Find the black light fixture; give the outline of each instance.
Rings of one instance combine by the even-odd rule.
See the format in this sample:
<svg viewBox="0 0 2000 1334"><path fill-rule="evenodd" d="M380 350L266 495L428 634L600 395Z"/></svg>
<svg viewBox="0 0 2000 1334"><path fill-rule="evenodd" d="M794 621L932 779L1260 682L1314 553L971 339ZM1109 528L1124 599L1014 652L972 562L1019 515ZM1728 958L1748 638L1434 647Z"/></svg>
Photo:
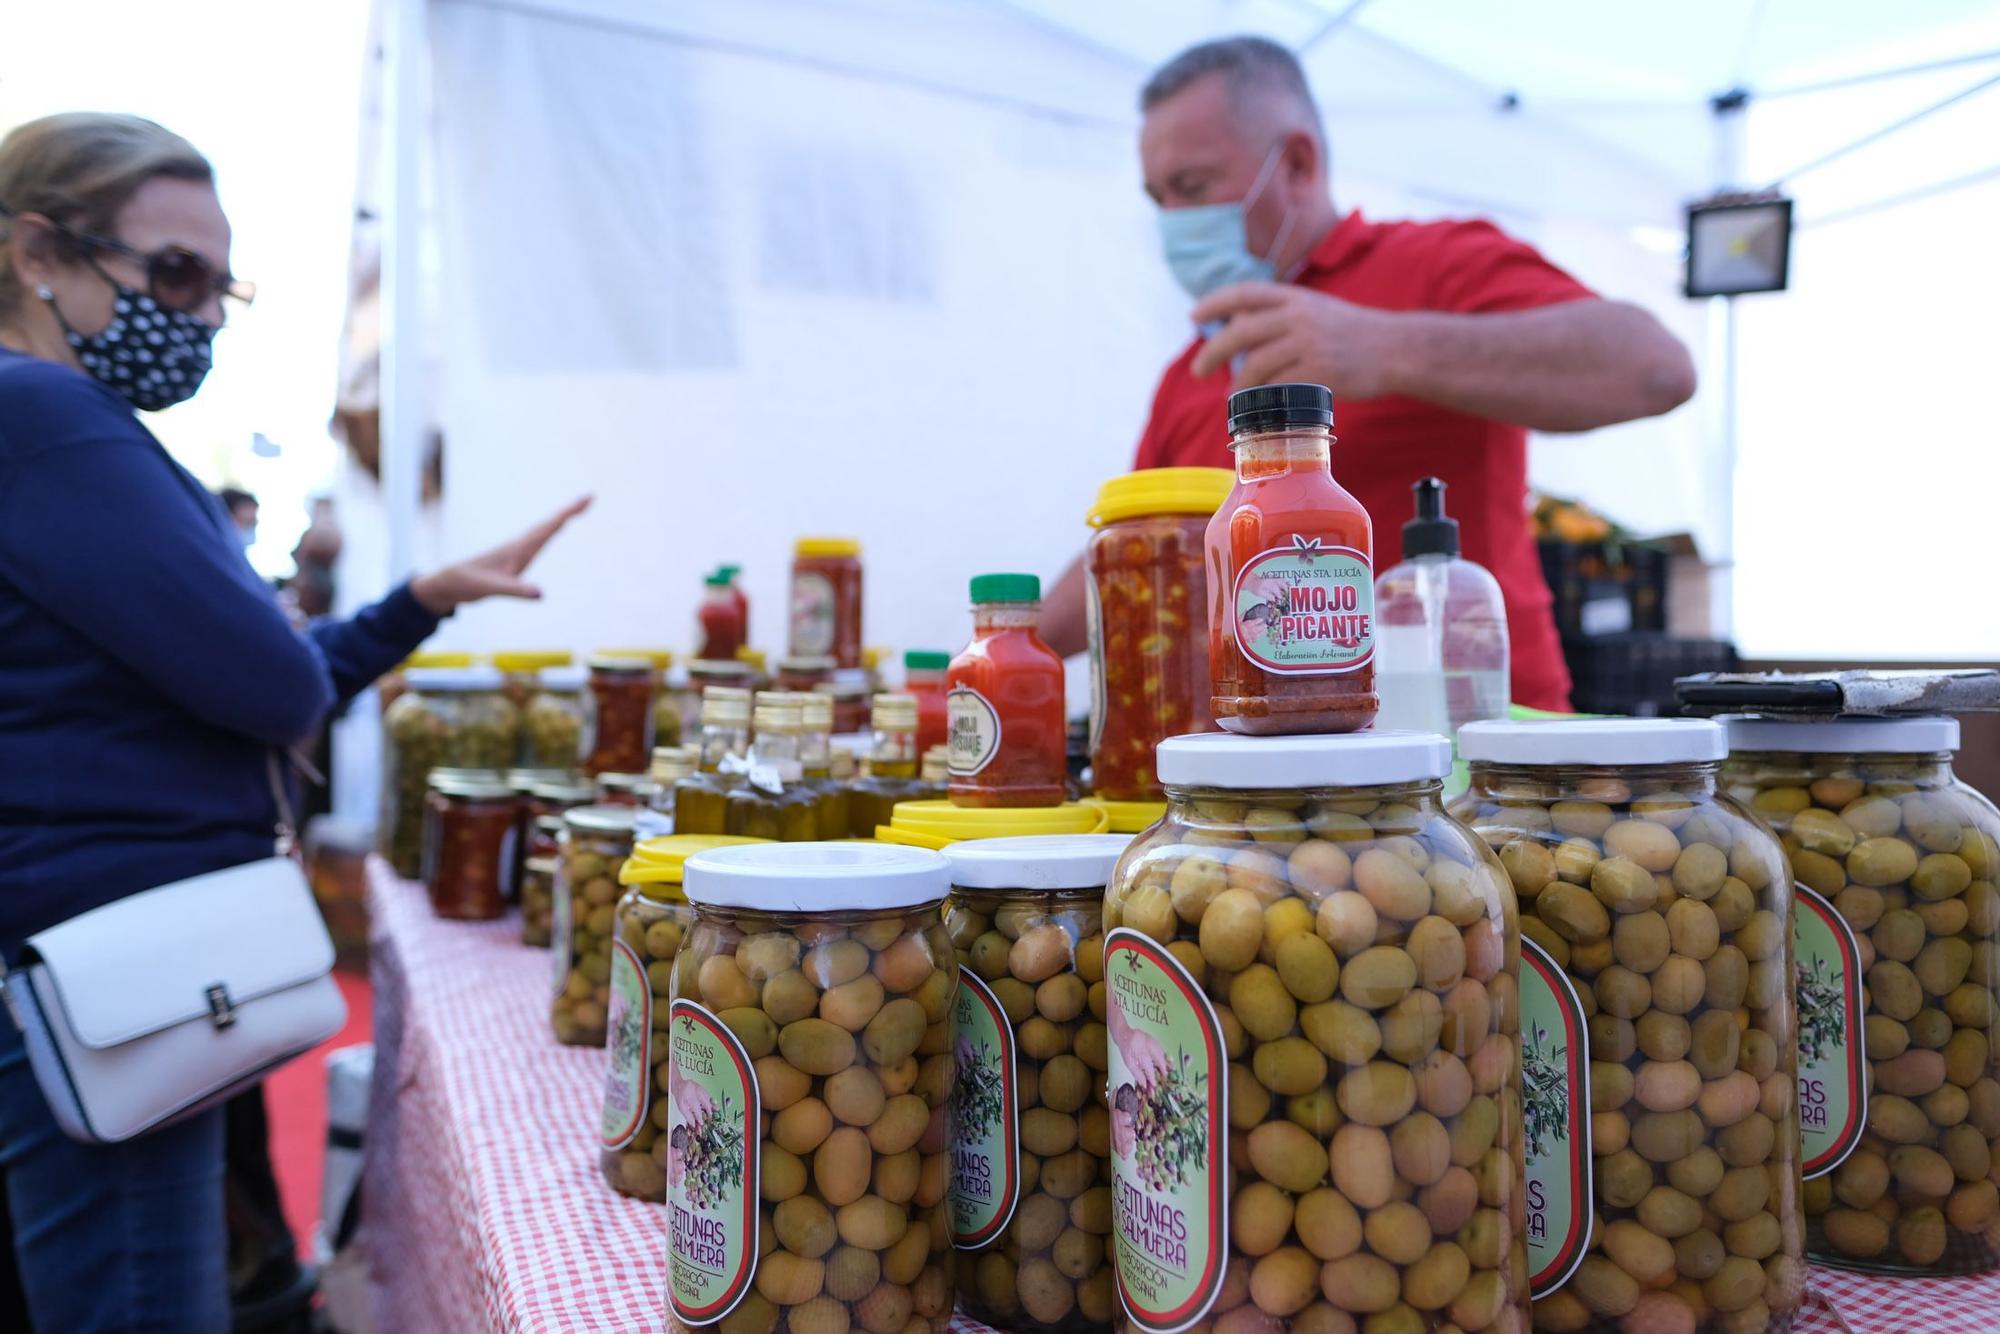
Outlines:
<svg viewBox="0 0 2000 1334"><path fill-rule="evenodd" d="M1726 195L1690 204L1687 209L1687 247L1684 292L1689 297L1733 296L1757 292L1784 291L1788 286L1793 200L1773 192L1750 195Z"/></svg>

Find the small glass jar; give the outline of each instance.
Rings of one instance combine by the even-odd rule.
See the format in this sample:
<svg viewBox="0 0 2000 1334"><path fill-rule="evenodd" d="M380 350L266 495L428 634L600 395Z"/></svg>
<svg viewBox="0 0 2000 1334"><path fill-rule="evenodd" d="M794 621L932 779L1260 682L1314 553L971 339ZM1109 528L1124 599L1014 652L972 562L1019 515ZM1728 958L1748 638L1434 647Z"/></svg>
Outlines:
<svg viewBox="0 0 2000 1334"><path fill-rule="evenodd" d="M596 722L592 748L584 766L590 774L641 772L646 768L652 746L652 709L655 673L649 660L639 656L600 654L589 660L589 682L595 705Z"/></svg>
<svg viewBox="0 0 2000 1334"><path fill-rule="evenodd" d="M505 890L511 885L516 844L516 794L501 774L491 771L437 768L429 775L424 858L425 880L435 915L449 919L486 920L502 916L506 909Z"/></svg>
<svg viewBox="0 0 2000 1334"><path fill-rule="evenodd" d="M603 773L598 775L599 800L602 804L635 807L650 807L657 791L649 770L643 773Z"/></svg>
<svg viewBox="0 0 2000 1334"><path fill-rule="evenodd" d="M778 690L789 692L809 692L832 681L836 667L834 659L829 656L789 656L779 660L775 685Z"/></svg>
<svg viewBox="0 0 2000 1334"><path fill-rule="evenodd" d="M595 803L599 797L595 784L571 774L559 774L543 771L520 771L521 781L514 783L517 800L517 834L521 854L516 863L524 875L527 860L536 857L553 857L557 850L555 833L560 829L560 815L571 808ZM542 821L557 816L554 827L544 827Z"/></svg>
<svg viewBox="0 0 2000 1334"><path fill-rule="evenodd" d="M593 750L595 704L586 670L564 664L541 669L522 709L518 763L525 768L577 771Z"/></svg>
<svg viewBox="0 0 2000 1334"><path fill-rule="evenodd" d="M1123 855L1104 900L1106 1017L1087 1059L1108 1076L1120 1327L1168 1328L1213 1319L1215 1329L1519 1330L1528 1327L1516 907L1505 874L1483 842L1444 812L1439 793L1451 765L1451 744L1427 733L1249 738L1215 734L1169 739L1158 749L1168 813Z"/></svg>
<svg viewBox="0 0 2000 1334"><path fill-rule="evenodd" d="M513 765L519 716L501 693L501 674L489 667L459 668L411 668L404 673L406 689L385 712L383 722L383 771L378 841L381 852L400 876L417 879L423 872L423 835L429 773L437 767L501 771Z"/></svg>
<svg viewBox="0 0 2000 1334"><path fill-rule="evenodd" d="M412 654L403 662L382 675L375 683L378 705L384 711L407 691L407 672L413 669L434 669L439 668L462 669L475 666L473 654L460 652L421 651Z"/></svg>
<svg viewBox="0 0 2000 1334"><path fill-rule="evenodd" d="M1849 1268L1922 1275L1983 1272L2000 1265L2000 1204L1991 1169L2000 1156L2000 1054L1994 1047L2000 961L2000 812L1952 775L1960 728L1948 717L1824 721L1728 720L1730 757L1721 774L1726 789L1771 824L1783 839L1794 877L1806 1250L1811 1260Z"/></svg>
<svg viewBox="0 0 2000 1334"><path fill-rule="evenodd" d="M1082 835L985 839L958 843L945 850L953 886L944 921L958 954L961 978L954 1011L956 1078L951 1124L951 1233L961 1255L957 1282L960 1304L973 1319L1026 1334L1102 1329L1118 1309L1109 1251L1113 1209L1110 1179L1110 1115L1104 1077L1103 894L1129 836Z"/></svg>
<svg viewBox="0 0 2000 1334"><path fill-rule="evenodd" d="M944 1133L953 1087L952 1007L959 966L938 913L948 885L944 858L928 850L849 844L795 844L721 849L688 859L684 885L696 919L672 970L668 1077L669 1325L680 1332L729 1316L731 1329L868 1327L944 1334L952 1319L954 1254L946 1225L949 1162Z"/></svg>
<svg viewBox="0 0 2000 1334"><path fill-rule="evenodd" d="M869 728L872 696L864 680L849 678L842 678L814 688L814 693L830 697L833 706L832 735L853 736L866 732Z"/></svg>
<svg viewBox="0 0 2000 1334"><path fill-rule="evenodd" d="M862 635L862 572L860 544L852 539L808 537L797 540L792 571L788 654L795 657L832 657L839 668L856 668L861 665Z"/></svg>
<svg viewBox="0 0 2000 1334"><path fill-rule="evenodd" d="M753 667L740 659L724 660L696 660L689 663L687 668L690 684L697 697L697 703L704 699L708 690L714 686L749 692L755 688L756 673Z"/></svg>
<svg viewBox="0 0 2000 1334"><path fill-rule="evenodd" d="M502 675L501 693L518 709L524 709L540 685L541 673L550 668L568 668L573 662L573 655L567 651L506 650L492 653L491 663Z"/></svg>
<svg viewBox="0 0 2000 1334"><path fill-rule="evenodd" d="M555 982L551 1021L557 1041L569 1045L602 1047L605 1042L609 997L610 943L615 923L615 905L620 895L619 878L633 849L637 811L628 807L594 805L574 808L564 813L558 853L551 944Z"/></svg>
<svg viewBox="0 0 2000 1334"><path fill-rule="evenodd" d="M649 773L651 788L648 797L648 807L670 819L673 811L675 788L680 781L693 775L699 770L700 750L698 745L655 747Z"/></svg>
<svg viewBox="0 0 2000 1334"><path fill-rule="evenodd" d="M1452 807L1496 850L1519 898L1525 965L1521 981L1531 1194L1530 1259L1538 1330L1788 1330L1804 1295L1790 884L1783 851L1768 829L1716 786L1726 739L1717 724L1693 719L1605 719L1524 723L1472 722L1459 731L1472 786Z"/></svg>
<svg viewBox="0 0 2000 1334"><path fill-rule="evenodd" d="M1215 729L1210 710L1205 539L1208 522L1230 491L1234 476L1222 468L1159 468L1114 477L1102 486L1088 518L1095 531L1086 552L1093 693L1090 744L1094 791L1110 800L1158 802L1164 795L1154 771L1154 748L1167 737Z"/></svg>
<svg viewBox="0 0 2000 1334"><path fill-rule="evenodd" d="M554 893L557 876L557 859L553 856L530 856L523 859L520 895L522 944L532 947L549 947L552 938ZM547 826L551 837L561 828L560 818L546 817L539 824Z"/></svg>

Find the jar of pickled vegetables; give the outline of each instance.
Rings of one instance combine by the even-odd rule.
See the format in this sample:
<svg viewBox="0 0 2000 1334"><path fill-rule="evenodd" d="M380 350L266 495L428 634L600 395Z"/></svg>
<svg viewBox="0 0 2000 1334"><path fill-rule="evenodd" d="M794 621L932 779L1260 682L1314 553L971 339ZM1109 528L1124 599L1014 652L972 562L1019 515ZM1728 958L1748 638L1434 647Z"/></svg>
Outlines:
<svg viewBox="0 0 2000 1334"><path fill-rule="evenodd" d="M513 764L517 746L518 714L502 695L500 673L489 667L412 668L404 673L406 689L385 712L383 722L382 813L378 825L378 847L399 875L414 879L422 873L423 834L428 777L432 769L453 768L503 771Z"/></svg>
<svg viewBox="0 0 2000 1334"><path fill-rule="evenodd" d="M490 770L438 769L430 773L424 856L425 880L435 915L443 918L481 920L497 918L506 912L505 891L511 885L516 844L517 795L501 774Z"/></svg>
<svg viewBox="0 0 2000 1334"><path fill-rule="evenodd" d="M650 807L658 791L651 776L649 764L648 771L639 773L602 773L597 776L599 799L603 804L636 807Z"/></svg>
<svg viewBox="0 0 2000 1334"><path fill-rule="evenodd" d="M775 688L789 692L807 692L832 680L836 666L834 659L829 656L789 656L779 660Z"/></svg>
<svg viewBox="0 0 2000 1334"><path fill-rule="evenodd" d="M681 888L684 860L695 852L729 844L730 840L661 837L637 844L620 877L627 890L617 903L611 954L608 1048L609 1054L600 1137L600 1168L608 1184L620 1193L655 1202L665 1201L667 1157L666 1065L670 1038L667 1030L671 968L693 916Z"/></svg>
<svg viewBox="0 0 2000 1334"><path fill-rule="evenodd" d="M564 664L542 668L522 710L518 762L522 767L576 771L593 750L594 698L588 688L589 680L586 670Z"/></svg>
<svg viewBox="0 0 2000 1334"><path fill-rule="evenodd" d="M1158 751L1168 813L1124 854L1105 897L1104 1016L1089 1063L1109 1071L1115 1260L1123 1326L1166 1331L1213 1319L1215 1330L1524 1330L1528 1327L1516 907L1505 874L1484 844L1441 808L1440 788L1453 760L1449 742L1426 733L1366 732L1351 735L1251 738L1214 734L1168 739Z"/></svg>
<svg viewBox="0 0 2000 1334"><path fill-rule="evenodd" d="M637 811L628 807L596 805L574 808L564 813L558 848L551 945L555 985L551 1020L557 1040L567 1045L604 1046L609 999L610 945L622 871L633 850Z"/></svg>
<svg viewBox="0 0 2000 1334"><path fill-rule="evenodd" d="M946 862L936 853L918 849L819 843L721 849L688 859L684 884L696 918L672 970L668 1074L669 1324L678 1331L728 1318L731 1334L763 1334L776 1329L871 1329L944 1333L952 1317L954 1259L947 1224L946 1122L953 1089L952 1007L959 967L938 912L947 888Z"/></svg>
<svg viewBox="0 0 2000 1334"><path fill-rule="evenodd" d="M652 746L652 709L655 673L649 660L639 656L601 654L590 658L589 681L596 716L592 748L584 764L590 774L640 772L646 768Z"/></svg>
<svg viewBox="0 0 2000 1334"><path fill-rule="evenodd" d="M1234 484L1230 470L1217 468L1161 468L1126 474L1103 483L1088 518L1095 531L1086 553L1093 695L1090 742L1095 791L1115 801L1160 801L1163 793L1154 772L1154 747L1167 737L1215 729L1210 711L1205 544L1206 526Z"/></svg>
<svg viewBox="0 0 2000 1334"><path fill-rule="evenodd" d="M872 694L866 680L844 673L836 679L813 688L813 693L822 695L830 699L833 709L832 734L845 736L858 735L868 730L870 719Z"/></svg>
<svg viewBox="0 0 2000 1334"><path fill-rule="evenodd" d="M1537 1329L1755 1331L1788 1329L1804 1294L1790 887L1783 850L1766 827L1716 786L1724 730L1709 721L1608 719L1524 723L1472 722L1459 731L1472 786L1452 807L1496 850L1519 898L1524 952L1521 1007L1530 1195L1528 1233Z"/></svg>
<svg viewBox="0 0 2000 1334"><path fill-rule="evenodd" d="M557 858L552 855L531 855L524 858L519 895L523 945L545 948L551 944L553 929L554 895L557 876ZM544 817L537 822L538 830L552 839L560 832L561 822L558 817Z"/></svg>
<svg viewBox="0 0 2000 1334"><path fill-rule="evenodd" d="M1023 1334L1104 1328L1118 1308L1109 1252L1112 1218L1110 1115L1104 1077L1106 1055L1103 894L1129 836L1083 835L986 839L958 843L945 850L953 887L945 909L945 926L958 952L960 979L954 1014L956 1079L951 1122L950 1233L961 1251L957 1286L961 1305L974 1319Z"/></svg>
<svg viewBox="0 0 2000 1334"><path fill-rule="evenodd" d="M1994 1045L2000 963L2000 813L1952 775L1960 728L1947 717L1821 721L1728 720L1730 757L1723 770L1724 787L1774 826L1784 841L1794 875L1800 1107L1804 1148L1806 1249L1812 1259L1835 1265L1907 1274L1970 1273L2000 1265L2000 1202L1993 1165L2000 1160L2000 1053Z"/></svg>
<svg viewBox="0 0 2000 1334"><path fill-rule="evenodd" d="M860 544L852 539L812 537L797 540L792 571L788 654L797 657L832 657L839 668L856 668L861 665L862 633L862 572Z"/></svg>
<svg viewBox="0 0 2000 1334"><path fill-rule="evenodd" d="M549 650L506 650L492 653L491 663L502 675L502 692L517 709L524 709L539 686L541 672L550 668L567 668L573 663L573 656L569 651Z"/></svg>
<svg viewBox="0 0 2000 1334"><path fill-rule="evenodd" d="M524 874L528 859L553 857L557 850L556 835L560 828L560 815L571 808L596 803L599 792L595 784L574 774L557 774L541 771L531 771L535 776L515 785L517 800L517 830L521 855L517 862ZM555 818L553 826L543 822Z"/></svg>

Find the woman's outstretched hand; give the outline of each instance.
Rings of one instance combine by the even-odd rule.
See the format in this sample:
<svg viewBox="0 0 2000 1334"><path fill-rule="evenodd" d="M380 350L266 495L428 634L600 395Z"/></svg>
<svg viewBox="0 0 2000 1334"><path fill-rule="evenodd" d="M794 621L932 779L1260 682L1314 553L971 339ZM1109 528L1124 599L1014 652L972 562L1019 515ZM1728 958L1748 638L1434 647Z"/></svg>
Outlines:
<svg viewBox="0 0 2000 1334"><path fill-rule="evenodd" d="M542 590L522 577L541 551L568 522L590 506L592 498L585 495L520 536L478 556L413 579L409 588L420 604L437 617L447 615L461 605L496 596L539 600Z"/></svg>

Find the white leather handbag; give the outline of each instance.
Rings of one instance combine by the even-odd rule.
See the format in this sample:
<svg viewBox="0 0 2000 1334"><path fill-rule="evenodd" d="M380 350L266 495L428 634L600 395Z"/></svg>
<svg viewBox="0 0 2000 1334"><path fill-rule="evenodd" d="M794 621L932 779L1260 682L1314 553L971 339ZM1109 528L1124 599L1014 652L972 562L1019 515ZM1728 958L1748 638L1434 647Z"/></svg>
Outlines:
<svg viewBox="0 0 2000 1334"><path fill-rule="evenodd" d="M4 999L25 1041L31 1067L64 1133L86 1143L117 1143L155 1130L213 1106L334 1035L345 1021L346 1007L332 974L335 952L303 871L294 857L280 855L147 890L107 904L30 937L18 965L5 976Z"/></svg>

